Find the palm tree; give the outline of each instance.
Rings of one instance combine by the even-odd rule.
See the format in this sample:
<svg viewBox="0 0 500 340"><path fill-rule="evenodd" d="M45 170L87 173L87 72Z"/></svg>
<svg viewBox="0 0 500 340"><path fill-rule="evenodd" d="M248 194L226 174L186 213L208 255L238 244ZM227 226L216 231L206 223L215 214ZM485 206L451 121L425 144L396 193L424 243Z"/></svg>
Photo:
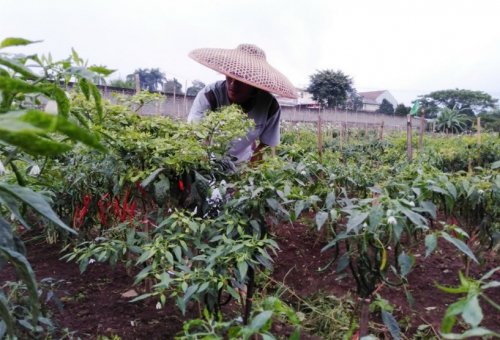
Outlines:
<svg viewBox="0 0 500 340"><path fill-rule="evenodd" d="M135 74L138 74L139 76L140 85L141 89L146 90L155 91L162 88L166 81L165 74L158 69L160 68L154 68L150 69L138 69L132 74L128 74L125 81L135 83Z"/></svg>
<svg viewBox="0 0 500 340"><path fill-rule="evenodd" d="M155 90L162 89L164 84L167 80L165 74L158 69L160 68L152 68L149 73L150 88L148 89L153 90L151 89Z"/></svg>
<svg viewBox="0 0 500 340"><path fill-rule="evenodd" d="M460 111L454 108L453 109L447 108L441 109L441 111L436 120L436 130L447 133L449 132L454 133L459 133L465 130L470 119L467 115L460 113Z"/></svg>

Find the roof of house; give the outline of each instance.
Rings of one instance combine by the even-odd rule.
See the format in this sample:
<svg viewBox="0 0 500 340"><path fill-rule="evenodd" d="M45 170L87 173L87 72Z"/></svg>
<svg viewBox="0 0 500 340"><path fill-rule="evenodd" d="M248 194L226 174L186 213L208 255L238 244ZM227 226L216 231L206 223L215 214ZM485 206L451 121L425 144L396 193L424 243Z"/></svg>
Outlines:
<svg viewBox="0 0 500 340"><path fill-rule="evenodd" d="M367 99L376 100L379 96L385 92L387 91L385 90L379 90L381 91L377 91L359 92L358 94Z"/></svg>

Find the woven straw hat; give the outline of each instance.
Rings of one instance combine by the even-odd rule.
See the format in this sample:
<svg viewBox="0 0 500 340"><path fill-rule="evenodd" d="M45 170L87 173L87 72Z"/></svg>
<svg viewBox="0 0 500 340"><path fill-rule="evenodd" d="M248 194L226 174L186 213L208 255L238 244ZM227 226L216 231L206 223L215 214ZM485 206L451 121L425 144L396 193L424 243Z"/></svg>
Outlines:
<svg viewBox="0 0 500 340"><path fill-rule="evenodd" d="M260 89L289 98L298 98L295 88L289 80L281 73L267 63L265 54L263 50L256 46L251 44L241 44L235 49L203 48L194 50L188 55L194 60L212 69L230 77Z"/></svg>

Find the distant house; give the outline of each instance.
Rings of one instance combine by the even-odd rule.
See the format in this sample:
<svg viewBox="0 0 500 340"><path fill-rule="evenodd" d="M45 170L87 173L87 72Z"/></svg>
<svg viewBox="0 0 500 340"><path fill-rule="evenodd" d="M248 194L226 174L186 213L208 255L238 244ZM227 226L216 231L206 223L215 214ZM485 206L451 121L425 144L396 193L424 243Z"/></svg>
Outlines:
<svg viewBox="0 0 500 340"><path fill-rule="evenodd" d="M389 91L385 90L377 91L361 92L357 93L362 97L363 105L362 110L365 111L374 112L378 110L383 100L385 99L394 106L395 110L398 104L398 103Z"/></svg>
<svg viewBox="0 0 500 340"><path fill-rule="evenodd" d="M285 98L276 94L275 96L281 107L289 107L312 108L318 108L319 106L317 102L312 99L312 94L303 89L297 88L296 87L296 91L299 97L295 99Z"/></svg>

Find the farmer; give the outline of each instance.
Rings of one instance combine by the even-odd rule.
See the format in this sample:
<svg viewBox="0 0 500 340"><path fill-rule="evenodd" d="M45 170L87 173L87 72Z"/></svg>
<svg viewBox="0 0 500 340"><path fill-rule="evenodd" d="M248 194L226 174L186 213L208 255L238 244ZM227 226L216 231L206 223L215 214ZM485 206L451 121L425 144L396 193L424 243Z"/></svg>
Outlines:
<svg viewBox="0 0 500 340"><path fill-rule="evenodd" d="M196 61L208 67L225 75L226 79L207 86L197 94L188 116L188 122L201 120L207 111L213 111L227 105L236 104L240 105L244 112L255 121L255 129L249 132L245 137L238 141L233 141L229 153L237 163L249 160L252 162L261 160L263 151L268 146L273 148L280 143L280 119L281 111L278 102L270 93L274 93L287 98L297 98L295 88L286 77L267 63L264 51L255 45L247 44L241 44L235 49L201 48L193 51L188 55Z"/></svg>

